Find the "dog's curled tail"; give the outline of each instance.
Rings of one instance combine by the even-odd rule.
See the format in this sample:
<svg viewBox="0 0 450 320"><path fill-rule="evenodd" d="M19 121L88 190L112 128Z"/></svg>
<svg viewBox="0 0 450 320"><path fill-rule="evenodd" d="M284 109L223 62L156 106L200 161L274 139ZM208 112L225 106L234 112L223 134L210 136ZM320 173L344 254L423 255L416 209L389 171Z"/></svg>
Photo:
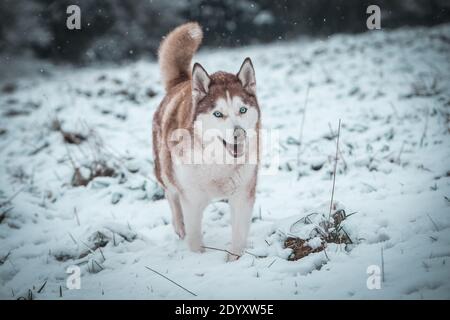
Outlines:
<svg viewBox="0 0 450 320"><path fill-rule="evenodd" d="M201 43L203 36L202 30L199 24L195 22L189 22L178 27L168 34L161 44L159 50L159 64L163 81L166 91L172 88L182 82L191 79L191 61L193 56Z"/></svg>

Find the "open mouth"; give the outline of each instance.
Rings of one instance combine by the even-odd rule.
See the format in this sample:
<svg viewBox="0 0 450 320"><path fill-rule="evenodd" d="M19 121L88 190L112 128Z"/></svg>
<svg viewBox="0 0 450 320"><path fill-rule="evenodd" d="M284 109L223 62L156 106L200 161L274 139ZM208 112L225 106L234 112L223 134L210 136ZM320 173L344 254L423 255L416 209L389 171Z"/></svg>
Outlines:
<svg viewBox="0 0 450 320"><path fill-rule="evenodd" d="M234 143L229 143L223 139L221 138L219 138L222 142L226 150L235 158L241 157L243 155L244 151L244 143L242 142L238 143L236 139Z"/></svg>

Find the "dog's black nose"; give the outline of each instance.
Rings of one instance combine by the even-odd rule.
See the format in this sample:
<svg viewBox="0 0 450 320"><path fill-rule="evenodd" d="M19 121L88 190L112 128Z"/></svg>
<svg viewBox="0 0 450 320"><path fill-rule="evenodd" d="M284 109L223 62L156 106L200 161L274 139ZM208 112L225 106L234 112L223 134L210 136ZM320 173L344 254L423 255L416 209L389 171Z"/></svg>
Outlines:
<svg viewBox="0 0 450 320"><path fill-rule="evenodd" d="M233 135L236 141L241 141L245 138L246 134L246 132L243 128L239 126L235 126Z"/></svg>

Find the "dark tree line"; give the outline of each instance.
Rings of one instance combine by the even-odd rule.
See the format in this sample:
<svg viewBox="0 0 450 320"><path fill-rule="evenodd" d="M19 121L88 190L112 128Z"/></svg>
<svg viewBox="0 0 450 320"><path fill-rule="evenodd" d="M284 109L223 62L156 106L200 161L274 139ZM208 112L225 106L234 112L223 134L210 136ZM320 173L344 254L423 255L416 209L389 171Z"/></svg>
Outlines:
<svg viewBox="0 0 450 320"><path fill-rule="evenodd" d="M450 21L450 2L446 0L282 0L275 1L271 0L134 0L0 0L0 53L15 54L29 52L39 57L59 61L86 62L102 60L107 61L117 61L135 58L144 55L155 55L162 36L175 26L185 21L194 20L201 23L205 31L205 44L216 46L234 46L285 39L292 39L300 35L324 36L339 32L354 33L366 31L366 7L371 4L378 4L382 11L382 28L393 28L408 25L432 25ZM66 7L76 3L81 9L82 30L67 30L66 25Z"/></svg>

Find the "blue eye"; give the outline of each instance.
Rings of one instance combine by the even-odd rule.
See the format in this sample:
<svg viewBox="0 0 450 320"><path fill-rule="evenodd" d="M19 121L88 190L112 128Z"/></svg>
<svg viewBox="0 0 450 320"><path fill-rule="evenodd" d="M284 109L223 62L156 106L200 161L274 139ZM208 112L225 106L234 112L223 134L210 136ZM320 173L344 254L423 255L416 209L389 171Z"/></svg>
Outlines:
<svg viewBox="0 0 450 320"><path fill-rule="evenodd" d="M214 116L218 118L222 118L223 116L223 114L221 112L217 111L216 110L213 114Z"/></svg>
<svg viewBox="0 0 450 320"><path fill-rule="evenodd" d="M247 108L245 107L241 107L239 111L240 111L241 114L243 114L247 112Z"/></svg>

